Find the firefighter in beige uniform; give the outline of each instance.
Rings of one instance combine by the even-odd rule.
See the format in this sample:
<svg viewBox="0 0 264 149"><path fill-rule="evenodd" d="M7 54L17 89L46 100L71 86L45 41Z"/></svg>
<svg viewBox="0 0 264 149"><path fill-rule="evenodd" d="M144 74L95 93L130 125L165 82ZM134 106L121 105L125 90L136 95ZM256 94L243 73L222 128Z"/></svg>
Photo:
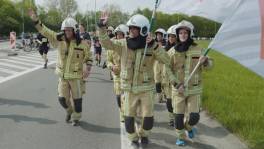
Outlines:
<svg viewBox="0 0 264 149"><path fill-rule="evenodd" d="M107 34L110 39L114 38L116 36L112 33L114 32L114 28L112 26L108 26L107 29ZM110 80L113 80L113 75L111 69L110 72ZM102 68L103 68L103 69L107 67L106 62L107 61L105 61Z"/></svg>
<svg viewBox="0 0 264 149"><path fill-rule="evenodd" d="M84 24L79 24L80 36L80 38L83 40L81 41L87 43L87 48L90 49L91 47L91 38L88 32L85 31L85 27ZM85 94L86 92L86 82L85 77L81 83L82 89L82 93Z"/></svg>
<svg viewBox="0 0 264 149"><path fill-rule="evenodd" d="M77 23L74 19L70 18L66 18L63 22L61 27L62 33L57 33L52 31L42 24L32 9L29 14L34 22L38 31L49 39L50 43L56 48L58 49L58 55L56 68L56 72L59 76L58 90L59 98L58 98L61 105L66 111L66 122L68 122L72 119L73 126L79 125L79 121L81 117L82 107L82 95L81 82L83 78L87 78L90 73L92 62L92 55L88 48L88 46L84 41L83 43L78 35L77 28ZM86 64L84 71L83 70L83 64ZM72 97L73 101L70 100Z"/></svg>
<svg viewBox="0 0 264 149"><path fill-rule="evenodd" d="M121 72L120 76L121 80L121 88L124 92L125 100L124 106L125 116L125 127L128 134L128 137L131 141L131 145L135 148L139 146L139 138L142 146L146 146L148 143L148 136L151 129L152 129L154 120L153 115L154 96L155 86L153 70L153 65L155 60L158 60L166 64L166 66L171 81L175 81L169 66L169 58L166 52L156 43L149 36L147 39L147 31L150 25L148 19L144 16L138 14L131 17L127 24L129 28L129 37L126 39L111 41L105 33L104 27L107 21L107 16L102 16L99 24L99 28L101 25L100 34L100 38L103 44L107 49L111 49L117 52L121 57ZM141 126L137 132L135 129L135 119L137 108L141 108L142 115L143 117ZM148 49L144 61L141 60L144 54L144 49L146 42L149 44Z"/></svg>
<svg viewBox="0 0 264 149"><path fill-rule="evenodd" d="M202 48L198 47L191 37L192 37L194 27L190 22L186 21L181 21L176 28L177 39L177 43L174 47L169 50L168 54L169 54L173 72L177 80L177 83L173 85L172 90L172 100L175 117L175 124L177 139L175 144L181 146L185 145L185 129L188 133L188 137L193 138L195 132L193 126L197 124L200 118L199 111L200 113L200 107L199 103L202 90L202 79L201 73L204 67L208 67L212 65L208 58L202 55ZM201 65L194 75L188 83L185 82L196 65L201 60ZM184 116L188 117L184 123ZM187 110L188 115L185 114ZM186 86L183 84L187 84Z"/></svg>
<svg viewBox="0 0 264 149"><path fill-rule="evenodd" d="M169 126L174 127L174 119L172 103L171 94L171 85L166 72L164 67L162 70L162 89L164 93L164 97L166 98L166 105L169 115ZM168 40L166 44L164 49L168 52L176 43L176 25L173 25L167 30Z"/></svg>
<svg viewBox="0 0 264 149"><path fill-rule="evenodd" d="M124 119L123 108L120 108L123 106L121 106L123 102L121 94L122 95L120 79L121 63L120 65L121 60L120 56L116 51L108 50L107 53L107 64L108 70L109 68L112 73L114 82L114 91L116 96L117 102L120 112L120 121L123 122L124 122ZM129 30L127 26L123 24L121 24L114 30L115 38L112 40L118 40L126 38L127 35Z"/></svg>
<svg viewBox="0 0 264 149"><path fill-rule="evenodd" d="M156 95L159 102L160 103L164 102L163 101L162 86L162 84L161 86L162 78L162 73L163 63L161 63L157 61L155 61L154 66L154 78L156 86ZM163 47L165 47L166 42L165 39L166 35L166 31L162 28L158 28L155 32L155 41L161 45Z"/></svg>

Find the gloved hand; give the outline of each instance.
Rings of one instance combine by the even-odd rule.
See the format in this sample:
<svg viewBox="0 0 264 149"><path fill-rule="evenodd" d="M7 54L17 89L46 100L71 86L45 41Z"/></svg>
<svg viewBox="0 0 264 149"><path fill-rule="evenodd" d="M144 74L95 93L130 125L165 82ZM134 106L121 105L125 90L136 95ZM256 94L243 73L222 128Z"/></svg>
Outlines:
<svg viewBox="0 0 264 149"><path fill-rule="evenodd" d="M176 88L179 93L179 94L183 94L185 90L185 88L184 83L180 83L178 84L174 84L175 89Z"/></svg>
<svg viewBox="0 0 264 149"><path fill-rule="evenodd" d="M57 33L56 37L58 41L62 41L63 40L62 37L66 34L63 32L59 32L61 33Z"/></svg>

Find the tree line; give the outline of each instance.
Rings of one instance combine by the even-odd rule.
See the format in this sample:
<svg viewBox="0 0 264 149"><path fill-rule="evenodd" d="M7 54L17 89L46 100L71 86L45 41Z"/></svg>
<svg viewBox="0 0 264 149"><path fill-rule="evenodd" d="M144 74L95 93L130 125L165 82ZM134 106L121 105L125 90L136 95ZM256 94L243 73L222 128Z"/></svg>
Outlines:
<svg viewBox="0 0 264 149"><path fill-rule="evenodd" d="M101 11L88 10L84 12L78 11L78 6L76 0L50 0L45 2L45 6L36 5L34 0L0 0L0 37L8 36L11 31L14 31L20 34L24 31L25 33L30 32L36 32L34 25L30 19L27 14L29 8L36 9L42 22L50 28L59 32L60 28L61 22L68 16L74 17L78 22L84 24L87 28L88 31L94 31L96 26L95 25L99 18L101 13ZM161 27L166 30L172 25L176 24L182 20L186 20L190 21L194 24L195 28L195 36L202 37L214 37L219 28L220 28L221 24L201 17L193 16L189 16L182 14L167 14L163 12L157 12L156 20L154 26L154 30ZM131 14L122 11L121 7L117 5L109 4L111 5L106 5L101 9L110 13L110 17L109 24L114 27L122 23L126 23L130 16L137 13L144 15L150 19L153 11L147 8L143 9L137 9Z"/></svg>

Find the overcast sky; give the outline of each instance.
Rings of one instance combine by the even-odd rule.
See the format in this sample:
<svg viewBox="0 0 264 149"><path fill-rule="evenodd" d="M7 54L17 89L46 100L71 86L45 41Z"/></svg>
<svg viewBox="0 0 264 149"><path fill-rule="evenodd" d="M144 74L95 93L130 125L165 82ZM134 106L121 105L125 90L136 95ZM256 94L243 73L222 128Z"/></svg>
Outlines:
<svg viewBox="0 0 264 149"><path fill-rule="evenodd" d="M137 9L138 7L140 8L144 8L149 7L147 8L153 9L155 1L156 0L96 0L97 10L101 10L104 5L107 4L117 4L121 7L122 11L126 12L130 12L130 13ZM80 12L84 12L88 9L89 10L94 10L95 6L95 0L76 0L78 4L80 11ZM36 3L43 6L47 0L36 0ZM160 5L159 9L162 10L164 9L163 4L164 6L164 3L171 1L169 0L162 0L161 7Z"/></svg>

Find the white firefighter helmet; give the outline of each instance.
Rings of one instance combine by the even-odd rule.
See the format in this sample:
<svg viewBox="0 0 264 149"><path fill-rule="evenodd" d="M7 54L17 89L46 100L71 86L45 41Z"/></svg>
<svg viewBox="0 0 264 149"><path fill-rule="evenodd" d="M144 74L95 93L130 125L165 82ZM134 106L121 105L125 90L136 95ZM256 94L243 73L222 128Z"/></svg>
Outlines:
<svg viewBox="0 0 264 149"><path fill-rule="evenodd" d="M176 31L177 25L173 25L170 27L169 28L167 31L167 34L170 35L171 34L177 36L176 33Z"/></svg>
<svg viewBox="0 0 264 149"><path fill-rule="evenodd" d="M112 31L113 33L114 29L112 26L108 26L107 29L107 31Z"/></svg>
<svg viewBox="0 0 264 149"><path fill-rule="evenodd" d="M149 28L150 28L150 24L148 19L144 16L139 14L135 14L137 15L132 16L127 23L127 26L130 27L132 26L140 28L140 35L143 36L147 36Z"/></svg>
<svg viewBox="0 0 264 149"><path fill-rule="evenodd" d="M115 35L117 32L121 32L125 35L123 36L127 36L129 31L129 29L127 25L121 24L114 30Z"/></svg>
<svg viewBox="0 0 264 149"><path fill-rule="evenodd" d="M167 33L165 30L166 29L160 28L158 28L155 32L155 34L160 33L164 36L162 37L165 38Z"/></svg>
<svg viewBox="0 0 264 149"><path fill-rule="evenodd" d="M181 22L177 24L176 30L176 34L179 30L179 29L183 29L182 28L189 30L191 34L190 36L194 36L194 31L193 33L194 28L193 24L191 22L185 20L181 21Z"/></svg>
<svg viewBox="0 0 264 149"><path fill-rule="evenodd" d="M68 27L71 28L73 28L75 33L77 30L77 26L78 24L76 20L70 17L68 17L62 22L61 29L62 31L66 30L64 29Z"/></svg>

